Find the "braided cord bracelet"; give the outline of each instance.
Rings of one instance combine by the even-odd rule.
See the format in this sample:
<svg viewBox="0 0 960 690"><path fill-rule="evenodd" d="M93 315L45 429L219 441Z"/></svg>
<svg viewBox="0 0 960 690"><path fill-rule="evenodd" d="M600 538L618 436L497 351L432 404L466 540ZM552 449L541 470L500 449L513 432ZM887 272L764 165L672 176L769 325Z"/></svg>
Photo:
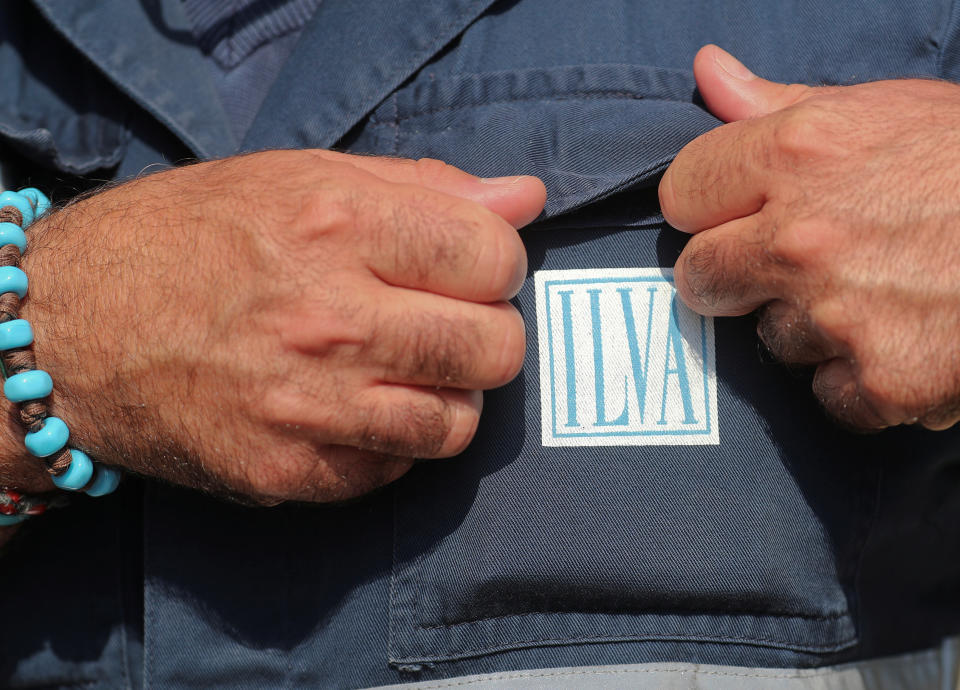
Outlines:
<svg viewBox="0 0 960 690"><path fill-rule="evenodd" d="M38 369L31 346L34 336L30 323L19 318L20 303L27 293L27 276L19 267L20 259L27 246L26 228L49 209L50 201L38 189L26 188L17 192L7 191L0 193L0 366L4 380L3 391L8 400L19 405L19 416L26 429L24 442L29 453L42 459L56 486L67 491L82 491L92 496L102 496L112 492L119 485L120 474L114 469L95 463L82 451L66 447L70 431L61 418L50 416L45 399L52 393L53 383L48 373ZM16 524L57 504L57 500L25 495L17 491L4 488L0 492L0 526Z"/></svg>

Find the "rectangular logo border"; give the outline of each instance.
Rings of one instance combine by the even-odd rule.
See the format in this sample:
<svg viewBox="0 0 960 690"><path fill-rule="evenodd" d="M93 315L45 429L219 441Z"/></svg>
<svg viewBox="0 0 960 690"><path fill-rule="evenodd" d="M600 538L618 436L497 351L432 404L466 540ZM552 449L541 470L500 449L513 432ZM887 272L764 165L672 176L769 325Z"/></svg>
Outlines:
<svg viewBox="0 0 960 690"><path fill-rule="evenodd" d="M549 426L541 419L542 445L546 447L563 447L669 445L719 445L719 427L710 412L715 410L718 414L715 368L715 336L713 328L708 328L707 317L699 315L703 359L705 426L697 430L631 431L561 433L556 430L556 398L554 374L553 329L550 317L549 288L559 285L592 284L622 282L650 283L657 282L673 285L673 269L664 267L640 267L631 269L567 269L538 271L534 273L538 324L538 345L540 365L541 417L549 410L550 418ZM655 270L659 275L641 275ZM583 277L585 273L592 273L594 277ZM543 356L546 342L547 357ZM549 388L543 384L549 380ZM645 442L640 439L652 439Z"/></svg>

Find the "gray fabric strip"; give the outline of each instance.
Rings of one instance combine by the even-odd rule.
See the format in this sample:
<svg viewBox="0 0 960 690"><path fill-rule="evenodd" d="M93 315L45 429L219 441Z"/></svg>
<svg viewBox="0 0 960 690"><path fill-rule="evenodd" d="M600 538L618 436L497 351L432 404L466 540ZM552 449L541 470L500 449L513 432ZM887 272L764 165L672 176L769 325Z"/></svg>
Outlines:
<svg viewBox="0 0 960 690"><path fill-rule="evenodd" d="M540 690L563 688L618 690L641 688L653 688L663 690L960 690L958 678L958 655L960 651L960 638L949 638L939 648L903 655L815 669L796 669L756 668L678 663L658 663L610 666L578 667L531 670L470 676L398 685L384 686L380 689L424 690L462 688L477 690L497 689Z"/></svg>

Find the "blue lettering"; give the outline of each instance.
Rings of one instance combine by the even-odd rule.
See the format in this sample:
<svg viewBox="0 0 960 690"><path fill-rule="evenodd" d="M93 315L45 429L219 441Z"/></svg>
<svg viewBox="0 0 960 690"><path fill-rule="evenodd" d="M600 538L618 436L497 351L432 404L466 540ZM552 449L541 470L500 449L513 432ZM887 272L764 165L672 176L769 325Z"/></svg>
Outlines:
<svg viewBox="0 0 960 690"><path fill-rule="evenodd" d="M602 330L599 301L601 290L597 289L587 290L590 296L590 303L594 356L596 420L596 426L623 426L629 424L629 416L627 402L627 377L624 377L624 403L623 410L617 418L612 420L606 420L604 373L602 343Z"/></svg>
<svg viewBox="0 0 960 690"><path fill-rule="evenodd" d="M656 288L648 288L649 302L645 347L642 364L641 361L636 326L630 296L633 290L629 288L621 288L617 290L620 295L625 322L635 389L638 401L641 425L644 423L645 403L645 398L652 326L652 320Z"/></svg>
<svg viewBox="0 0 960 690"><path fill-rule="evenodd" d="M684 413L683 425L696 424L691 398L689 381L686 366L682 340L678 325L677 302L674 295L671 305L667 340L665 368L662 396L661 417L657 424L663 425L667 423L665 415L666 411L669 378L672 374L677 376ZM676 364L675 368L670 367L671 351Z"/></svg>
<svg viewBox="0 0 960 690"><path fill-rule="evenodd" d="M577 402L576 377L571 306L571 300L572 290L558 292L561 300L563 327L563 335L565 347L566 379L567 405L567 427L575 427L579 426L577 419Z"/></svg>

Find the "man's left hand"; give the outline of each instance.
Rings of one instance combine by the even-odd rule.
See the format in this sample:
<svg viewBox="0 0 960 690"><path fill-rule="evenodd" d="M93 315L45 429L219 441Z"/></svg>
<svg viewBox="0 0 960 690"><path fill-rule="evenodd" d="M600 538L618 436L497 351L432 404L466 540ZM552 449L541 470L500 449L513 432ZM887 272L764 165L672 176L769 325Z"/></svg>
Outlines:
<svg viewBox="0 0 960 690"><path fill-rule="evenodd" d="M674 227L694 234L675 265L678 294L692 309L707 315L741 315L760 308L758 333L771 352L786 363L816 365L813 389L829 412L848 424L865 430L915 422L932 429L948 428L960 418L960 86L931 80L884 81L847 87L812 87L763 81L718 47L706 46L693 64L699 88L711 112L728 123L689 143L666 172L659 189L664 218Z"/></svg>

